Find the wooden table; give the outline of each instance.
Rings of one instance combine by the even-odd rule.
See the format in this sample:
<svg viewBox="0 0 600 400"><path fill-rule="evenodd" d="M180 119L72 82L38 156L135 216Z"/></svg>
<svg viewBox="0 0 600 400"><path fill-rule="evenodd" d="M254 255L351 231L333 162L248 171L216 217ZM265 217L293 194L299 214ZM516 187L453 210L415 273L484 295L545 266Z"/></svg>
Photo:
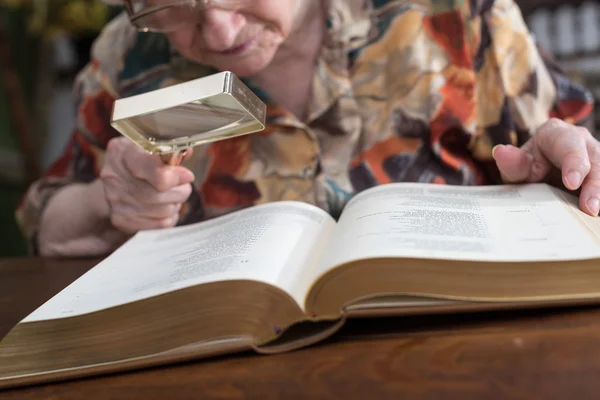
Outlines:
<svg viewBox="0 0 600 400"><path fill-rule="evenodd" d="M274 399L317 398L340 399L474 399L598 399L600 395L600 309L589 307L534 311L378 319L351 322L333 338L317 346L281 355L263 356L247 354L112 376L108 376L10 391L0 392L0 399L89 399L226 399L241 398ZM52 261L32 259L0 260L0 336L4 334L23 317L92 266L95 260Z"/></svg>

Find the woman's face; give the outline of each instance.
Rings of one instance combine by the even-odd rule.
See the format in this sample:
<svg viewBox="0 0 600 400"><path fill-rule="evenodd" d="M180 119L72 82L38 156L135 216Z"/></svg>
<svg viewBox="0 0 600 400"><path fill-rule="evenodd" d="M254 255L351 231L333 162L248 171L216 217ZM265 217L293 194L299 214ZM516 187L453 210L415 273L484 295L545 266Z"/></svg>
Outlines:
<svg viewBox="0 0 600 400"><path fill-rule="evenodd" d="M230 70L239 76L248 76L258 73L269 64L280 46L290 34L294 26L295 17L298 12L299 2L308 0L241 0L239 9L231 10L212 7L202 11L197 24L183 27L173 32L166 33L169 39L179 53L193 61L214 67L219 70Z"/></svg>

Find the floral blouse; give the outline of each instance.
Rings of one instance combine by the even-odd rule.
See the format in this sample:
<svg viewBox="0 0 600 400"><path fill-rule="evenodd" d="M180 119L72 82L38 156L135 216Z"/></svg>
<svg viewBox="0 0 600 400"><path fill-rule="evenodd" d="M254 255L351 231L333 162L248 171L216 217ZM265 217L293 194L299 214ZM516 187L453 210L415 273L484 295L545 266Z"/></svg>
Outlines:
<svg viewBox="0 0 600 400"><path fill-rule="evenodd" d="M193 193L181 211L180 224L190 224L264 202L295 200L315 204L337 217L353 194L373 186L396 182L429 182L452 185L483 185L500 183L490 150L497 144L522 145L548 117L557 117L579 125L592 115L593 100L588 92L570 80L538 49L514 0L327 0L327 33L314 71L308 118L301 121L274 101L250 80L243 80L267 105L267 128L261 132L196 148L191 159L185 164L196 176ZM40 218L49 199L59 189L74 182L91 182L99 176L107 142L120 134L110 126L112 103L117 98L133 95L216 72L204 66L193 64L176 53L162 34L137 32L129 23L126 15L120 15L106 27L92 49L92 61L77 77L74 90L78 112L77 126L63 155L28 190L17 210L16 217L25 235L34 244Z"/></svg>

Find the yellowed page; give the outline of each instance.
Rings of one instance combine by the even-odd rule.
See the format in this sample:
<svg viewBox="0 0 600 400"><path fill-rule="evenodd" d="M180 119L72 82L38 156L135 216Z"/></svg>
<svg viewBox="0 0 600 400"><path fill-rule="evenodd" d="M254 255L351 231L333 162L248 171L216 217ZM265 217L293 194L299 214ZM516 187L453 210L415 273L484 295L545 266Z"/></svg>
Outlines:
<svg viewBox="0 0 600 400"><path fill-rule="evenodd" d="M255 280L277 286L286 291L301 305L305 289L298 291L298 283L309 279L304 276L306 265L314 262L315 250L320 248L325 240L323 236L335 226L335 221L321 209L303 203L281 202L254 207L199 224L163 230L156 230L141 232L110 256L27 317L25 321L47 320L84 314L131 302L194 285L227 280Z"/></svg>
<svg viewBox="0 0 600 400"><path fill-rule="evenodd" d="M405 257L494 261L524 261L569 260L600 257L600 247L594 235L574 217L561 199L545 184L514 186L465 187L418 184L393 184L374 188L355 197L345 209L332 236L332 240L316 274L322 274L333 266L360 259L380 257Z"/></svg>

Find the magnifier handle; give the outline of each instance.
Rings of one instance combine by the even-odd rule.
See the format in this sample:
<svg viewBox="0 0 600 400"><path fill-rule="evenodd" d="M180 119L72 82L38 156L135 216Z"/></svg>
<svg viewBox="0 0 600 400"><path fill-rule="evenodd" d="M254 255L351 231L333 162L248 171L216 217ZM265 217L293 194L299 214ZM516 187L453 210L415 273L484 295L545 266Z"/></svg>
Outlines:
<svg viewBox="0 0 600 400"><path fill-rule="evenodd" d="M160 156L163 162L168 165L175 166L180 165L187 152L187 150L183 150L175 153L164 154Z"/></svg>

